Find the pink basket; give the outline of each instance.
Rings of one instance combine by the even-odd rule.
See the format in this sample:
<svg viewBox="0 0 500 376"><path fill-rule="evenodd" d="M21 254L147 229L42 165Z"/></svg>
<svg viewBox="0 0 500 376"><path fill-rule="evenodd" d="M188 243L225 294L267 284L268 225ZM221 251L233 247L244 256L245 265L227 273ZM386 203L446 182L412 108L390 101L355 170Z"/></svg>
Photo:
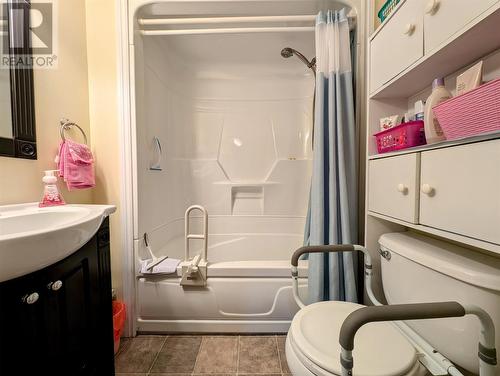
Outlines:
<svg viewBox="0 0 500 376"><path fill-rule="evenodd" d="M382 153L399 150L426 144L424 128L424 121L414 121L412 122L404 123L394 127L375 134L377 144L378 152Z"/></svg>
<svg viewBox="0 0 500 376"><path fill-rule="evenodd" d="M500 79L497 79L481 86L471 91L443 102L433 108L433 110L445 135L446 139L450 140L473 136L500 130Z"/></svg>

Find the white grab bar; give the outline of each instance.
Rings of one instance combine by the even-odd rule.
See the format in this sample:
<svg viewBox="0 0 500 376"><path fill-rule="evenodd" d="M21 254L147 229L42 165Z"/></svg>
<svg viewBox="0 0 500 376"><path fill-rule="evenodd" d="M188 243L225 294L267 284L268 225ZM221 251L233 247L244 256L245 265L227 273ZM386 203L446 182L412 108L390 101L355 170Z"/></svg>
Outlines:
<svg viewBox="0 0 500 376"><path fill-rule="evenodd" d="M162 149L160 139L156 136L154 137L153 138L153 143L155 151L157 155L156 161L150 165L150 170L157 171L162 171L161 165L162 157Z"/></svg>
<svg viewBox="0 0 500 376"><path fill-rule="evenodd" d="M188 208L185 213L185 261L189 261L190 253L190 239L202 239L204 240L202 257L201 260L198 259L197 261L207 261L208 237L208 212L203 206L199 205L193 205ZM199 210L203 216L203 234L190 234L190 213L195 210Z"/></svg>

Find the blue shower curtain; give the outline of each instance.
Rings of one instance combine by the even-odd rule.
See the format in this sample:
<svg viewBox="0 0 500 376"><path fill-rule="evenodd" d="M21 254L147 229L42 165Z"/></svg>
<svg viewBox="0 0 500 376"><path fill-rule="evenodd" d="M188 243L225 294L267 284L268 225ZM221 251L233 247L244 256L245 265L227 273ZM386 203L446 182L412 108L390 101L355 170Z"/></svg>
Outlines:
<svg viewBox="0 0 500 376"><path fill-rule="evenodd" d="M317 67L315 121L313 135L313 168L309 207L304 238L306 245L351 244L357 242L357 176L353 79L349 27L346 14L344 10L318 13L316 25L316 45ZM309 254L309 299L311 303L324 300L358 301L357 266L356 254L351 253L331 254Z"/></svg>

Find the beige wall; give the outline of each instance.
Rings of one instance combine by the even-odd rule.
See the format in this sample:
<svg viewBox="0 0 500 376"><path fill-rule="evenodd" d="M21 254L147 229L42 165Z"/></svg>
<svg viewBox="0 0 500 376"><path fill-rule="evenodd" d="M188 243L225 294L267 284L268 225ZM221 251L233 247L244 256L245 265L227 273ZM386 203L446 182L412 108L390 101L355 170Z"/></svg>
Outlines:
<svg viewBox="0 0 500 376"><path fill-rule="evenodd" d="M61 118L66 117L78 123L86 133L95 157L96 187L90 190L68 192L63 184L60 185L63 196L68 203L102 203L118 205L120 194L118 134L116 23L115 0L57 0L58 10L58 67L54 70L35 70L34 75L38 157L37 161L0 157L0 205L13 203L34 202L41 198L43 186L41 180L44 170L56 168L54 161L60 139L58 125ZM118 212L110 217L112 258L113 286L121 293L120 221ZM69 136L77 140L82 136L75 132Z"/></svg>
<svg viewBox="0 0 500 376"><path fill-rule="evenodd" d="M115 4L115 0L86 0L87 33L88 74L89 82L89 104L92 146L96 164L96 187L93 191L93 203L115 204L118 208L117 212L110 217L111 235L111 259L113 286L117 291L118 296L121 296L122 286L122 273L120 213L119 203L120 195L120 176L118 114L117 79L117 32Z"/></svg>
<svg viewBox="0 0 500 376"><path fill-rule="evenodd" d="M34 75L36 124L38 156L37 161L0 157L0 204L31 202L39 201L41 197L43 188L41 180L44 170L55 168L54 160L60 139L58 125L61 118L66 117L78 123L88 135L90 131L89 124L87 70L85 7L85 0L59 0L58 5L59 10L58 19L59 26L58 41L58 68L53 70L35 70ZM92 203L92 194L91 190L69 192L61 185L63 196L68 203Z"/></svg>
<svg viewBox="0 0 500 376"><path fill-rule="evenodd" d="M375 28L379 26L380 24L380 20L377 15L379 11L386 1L387 0L374 0L375 5L373 17L374 17L374 22Z"/></svg>

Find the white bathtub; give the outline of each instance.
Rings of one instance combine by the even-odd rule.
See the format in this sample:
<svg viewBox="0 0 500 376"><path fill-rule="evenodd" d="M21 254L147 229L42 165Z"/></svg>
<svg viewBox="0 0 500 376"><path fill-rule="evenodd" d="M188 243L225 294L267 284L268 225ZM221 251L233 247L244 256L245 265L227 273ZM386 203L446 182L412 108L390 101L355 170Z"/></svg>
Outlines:
<svg viewBox="0 0 500 376"><path fill-rule="evenodd" d="M258 233L244 233L237 231L238 223L232 217L229 222L222 218L211 218L211 231L216 232L209 235L208 266L208 282L206 288L188 288L180 286L180 279L177 275L167 276L137 276L137 330L141 332L286 332L294 315L299 309L293 298L291 286L290 259L292 252L302 244L302 236L295 233L285 233L295 230L295 223L289 221L288 225L282 221L260 220L269 223ZM182 259L184 253L183 236L169 236L163 231L167 241L158 254ZM307 261L301 261L299 268L302 279L301 294L305 298L307 287ZM183 221L178 221L169 225L170 234L179 232L175 230ZM268 232L277 230L276 226L282 227L283 232ZM254 218L252 228L256 230L255 225L259 221ZM242 222L248 222L242 218Z"/></svg>

